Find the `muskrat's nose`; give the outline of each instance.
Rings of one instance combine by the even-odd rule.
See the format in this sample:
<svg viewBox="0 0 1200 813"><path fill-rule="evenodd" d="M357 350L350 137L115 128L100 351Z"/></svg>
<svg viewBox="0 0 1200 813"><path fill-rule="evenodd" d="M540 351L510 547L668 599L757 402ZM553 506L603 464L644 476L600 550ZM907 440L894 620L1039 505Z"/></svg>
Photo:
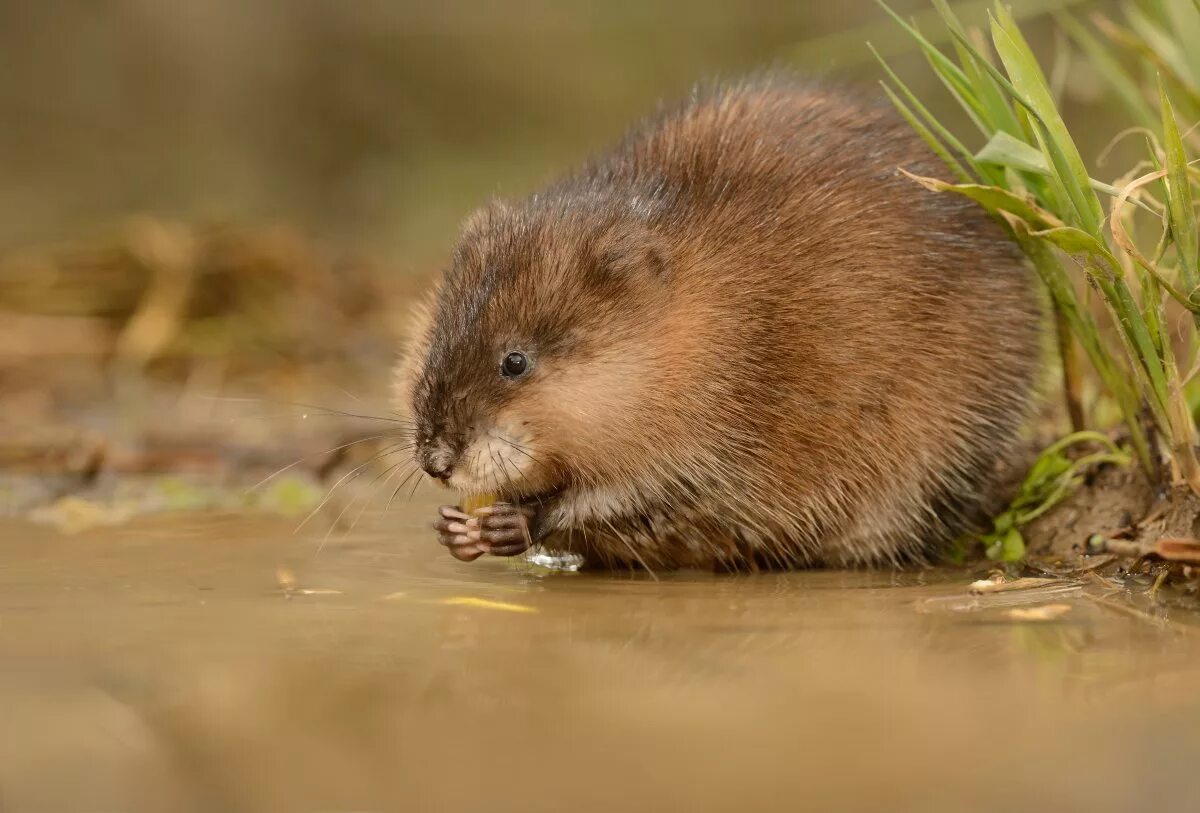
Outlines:
<svg viewBox="0 0 1200 813"><path fill-rule="evenodd" d="M452 466L446 464L430 462L426 462L423 466L424 471L432 477L436 479L444 481L448 480L452 472Z"/></svg>
<svg viewBox="0 0 1200 813"><path fill-rule="evenodd" d="M435 443L425 449L421 457L421 463L423 470L433 478L443 481L447 481L453 472L454 460L451 452L443 443Z"/></svg>

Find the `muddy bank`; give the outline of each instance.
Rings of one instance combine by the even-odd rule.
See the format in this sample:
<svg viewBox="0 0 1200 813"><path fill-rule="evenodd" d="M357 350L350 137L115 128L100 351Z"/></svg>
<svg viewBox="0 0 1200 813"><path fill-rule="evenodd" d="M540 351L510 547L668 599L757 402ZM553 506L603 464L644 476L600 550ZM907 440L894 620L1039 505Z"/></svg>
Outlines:
<svg viewBox="0 0 1200 813"><path fill-rule="evenodd" d="M1029 566L1063 574L1085 573L1110 579L1113 586L1124 585L1133 590L1173 591L1173 598L1200 609L1200 503L1200 499L1184 486L1156 487L1136 467L1106 465L1093 472L1057 506L1022 529L1027 545Z"/></svg>

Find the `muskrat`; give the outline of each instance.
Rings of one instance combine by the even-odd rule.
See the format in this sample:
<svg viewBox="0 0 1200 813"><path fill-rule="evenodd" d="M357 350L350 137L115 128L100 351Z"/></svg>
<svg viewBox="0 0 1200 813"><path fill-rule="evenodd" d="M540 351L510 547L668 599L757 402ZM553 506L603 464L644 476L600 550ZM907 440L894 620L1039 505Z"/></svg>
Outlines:
<svg viewBox="0 0 1200 813"><path fill-rule="evenodd" d="M941 163L888 105L845 89L776 76L696 90L684 103L634 127L615 148L522 202L493 201L471 216L415 328L410 352L397 368L397 398L412 413L416 461L430 476L464 494L495 493L501 501L472 515L446 506L434 527L458 559L520 554L532 545L582 554L590 565L672 568L897 563L919 557L978 522L997 495L1000 469L1016 455L1031 406L1041 342L1042 308L1035 281L1013 242L980 207L959 196L929 192L900 172L943 176Z"/></svg>

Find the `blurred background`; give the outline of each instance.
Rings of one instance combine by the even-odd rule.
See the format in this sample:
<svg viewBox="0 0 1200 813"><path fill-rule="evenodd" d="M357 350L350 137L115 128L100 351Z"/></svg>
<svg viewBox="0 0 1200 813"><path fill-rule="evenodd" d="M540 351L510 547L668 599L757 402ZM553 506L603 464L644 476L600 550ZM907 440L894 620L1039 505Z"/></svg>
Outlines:
<svg viewBox="0 0 1200 813"><path fill-rule="evenodd" d="M345 416L320 416L295 403L386 415L388 373L409 304L443 262L462 217L490 195L523 195L617 137L630 122L704 78L734 76L779 64L873 86L881 72L864 44L870 40L904 72L919 93L935 81L911 52L911 42L871 0L719 2L419 2L298 0L125 0L36 3L0 0L0 345L0 471L87 477L99 472L188 471L223 475L282 464L363 430ZM1065 91L1067 115L1081 119L1105 103L1097 78L1065 67L1046 15L1063 7L1104 8L1104 3L1016 0L1012 5ZM927 0L894 0L895 9L937 29ZM988 2L953 3L970 24L983 21ZM11 509L46 495L15 495L11 483L0 495ZM1086 154L1094 157L1112 134L1097 128Z"/></svg>

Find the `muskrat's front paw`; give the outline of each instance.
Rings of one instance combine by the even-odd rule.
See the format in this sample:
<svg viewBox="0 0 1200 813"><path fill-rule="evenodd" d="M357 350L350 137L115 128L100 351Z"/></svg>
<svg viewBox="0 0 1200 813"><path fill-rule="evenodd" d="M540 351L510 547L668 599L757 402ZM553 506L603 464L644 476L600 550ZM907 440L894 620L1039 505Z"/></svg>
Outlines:
<svg viewBox="0 0 1200 813"><path fill-rule="evenodd" d="M533 544L532 523L536 515L534 508L506 503L496 503L475 510L471 519L467 524L470 529L478 533L478 541L485 551L495 556L513 556L525 552Z"/></svg>
<svg viewBox="0 0 1200 813"><path fill-rule="evenodd" d="M456 559L469 562L486 553L498 556L513 556L522 553L532 545L533 536L531 526L536 514L533 508L505 503L498 503L479 508L469 515L456 506L442 506L439 510L439 520L433 525L439 534L439 540Z"/></svg>
<svg viewBox="0 0 1200 813"><path fill-rule="evenodd" d="M473 529L469 523L478 522L455 506L441 506L439 510L439 518L433 527L438 531L440 543L445 546L454 558L467 562L473 561L487 552L481 543L477 528Z"/></svg>

